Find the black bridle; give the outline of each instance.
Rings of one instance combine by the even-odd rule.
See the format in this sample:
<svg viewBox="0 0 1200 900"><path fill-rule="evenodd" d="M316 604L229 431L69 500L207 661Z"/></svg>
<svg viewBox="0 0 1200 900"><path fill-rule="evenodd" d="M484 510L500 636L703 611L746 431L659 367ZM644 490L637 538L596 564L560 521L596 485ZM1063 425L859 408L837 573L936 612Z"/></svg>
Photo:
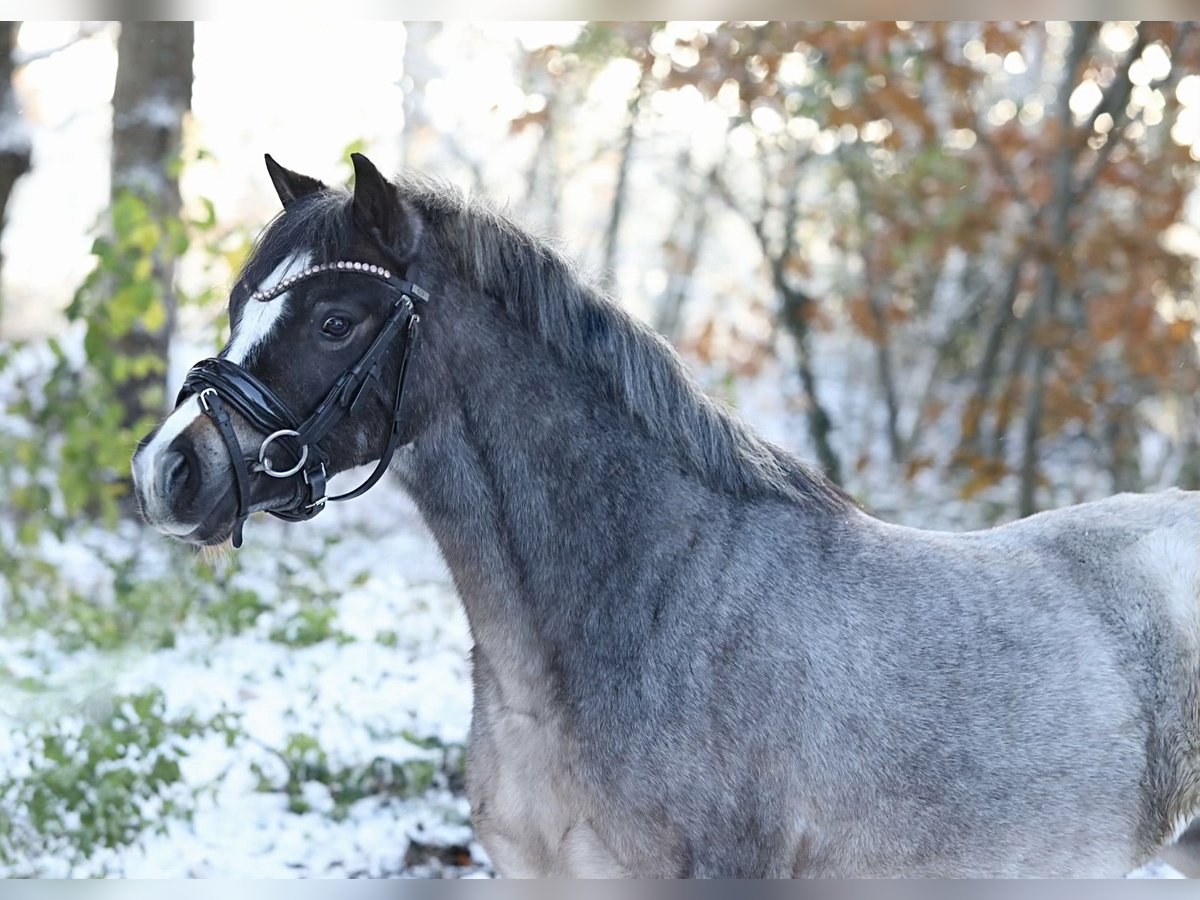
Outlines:
<svg viewBox="0 0 1200 900"><path fill-rule="evenodd" d="M431 299L427 291L380 266L354 261L340 261L311 266L266 291L254 292L248 302L269 302L304 280L329 273L363 275L383 282L396 293L388 317L367 350L337 380L308 417L301 421L268 386L237 364L223 357L203 359L187 372L176 406L195 394L203 412L213 421L230 454L237 496L237 514L232 535L233 547L241 547L243 525L249 514L249 471L255 471L274 478L302 477L306 488L292 508L268 510L274 516L289 521L305 521L320 512L328 501L350 500L363 494L380 480L398 446L405 380L420 321L415 304ZM327 454L321 443L344 417L356 411L369 386L382 393L380 370L385 357L400 339L401 357L392 407L391 429L386 447L372 474L354 490L332 497L325 497ZM227 406L241 414L254 428L266 434L255 460L246 461L235 434ZM284 449L294 462L287 468L276 468L267 453L272 444Z"/></svg>

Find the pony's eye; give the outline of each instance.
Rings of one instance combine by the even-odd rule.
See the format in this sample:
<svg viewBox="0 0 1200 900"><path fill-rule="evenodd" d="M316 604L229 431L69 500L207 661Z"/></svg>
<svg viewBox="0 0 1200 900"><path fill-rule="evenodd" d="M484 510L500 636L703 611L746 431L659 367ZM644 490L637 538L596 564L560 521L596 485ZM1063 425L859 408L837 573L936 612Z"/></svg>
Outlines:
<svg viewBox="0 0 1200 900"><path fill-rule="evenodd" d="M352 330L352 324L348 318L340 315L331 315L324 320L321 329L322 334L333 339L339 339L345 337Z"/></svg>

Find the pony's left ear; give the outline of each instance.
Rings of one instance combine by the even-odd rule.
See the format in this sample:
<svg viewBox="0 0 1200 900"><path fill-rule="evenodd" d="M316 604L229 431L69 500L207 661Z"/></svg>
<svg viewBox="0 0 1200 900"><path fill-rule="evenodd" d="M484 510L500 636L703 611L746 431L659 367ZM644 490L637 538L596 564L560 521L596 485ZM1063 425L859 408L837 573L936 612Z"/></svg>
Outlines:
<svg viewBox="0 0 1200 900"><path fill-rule="evenodd" d="M298 199L321 190L325 189L325 185L317 179L294 172L278 164L269 154L264 154L264 160L271 180L281 202L285 209Z"/></svg>
<svg viewBox="0 0 1200 900"><path fill-rule="evenodd" d="M351 159L354 170L353 214L356 225L379 244L385 250L405 261L415 252L420 236L422 223L418 214L402 199L394 186L385 178L368 158L359 153L351 153Z"/></svg>

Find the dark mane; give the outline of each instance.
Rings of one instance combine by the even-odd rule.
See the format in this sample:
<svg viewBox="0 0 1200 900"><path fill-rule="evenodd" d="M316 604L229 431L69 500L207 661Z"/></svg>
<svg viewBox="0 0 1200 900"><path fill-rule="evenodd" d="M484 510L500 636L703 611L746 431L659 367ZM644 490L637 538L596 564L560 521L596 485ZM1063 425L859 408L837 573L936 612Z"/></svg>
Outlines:
<svg viewBox="0 0 1200 900"><path fill-rule="evenodd" d="M525 231L485 202L468 197L453 187L422 177L409 176L399 183L402 196L417 207L424 220L424 246L431 242L466 283L499 299L509 313L564 360L605 381L611 397L633 415L650 434L678 448L682 458L712 487L742 496L775 496L835 511L852 507L856 503L830 481L795 457L754 434L701 390L667 340L628 314L580 274L577 268L552 244Z"/></svg>
<svg viewBox="0 0 1200 900"><path fill-rule="evenodd" d="M416 207L424 221L423 246L435 245L440 258L468 284L499 299L518 323L530 330L565 361L606 382L608 391L651 435L676 447L684 461L713 488L741 496L773 496L834 511L856 506L855 502L812 467L753 433L699 387L668 341L629 315L580 273L576 266L551 243L521 228L486 202L468 197L450 185L412 174L398 183L402 196ZM266 227L244 268L242 279L255 284L289 253L299 248L310 248L318 260L334 259L352 238L349 191L330 189L299 199Z"/></svg>

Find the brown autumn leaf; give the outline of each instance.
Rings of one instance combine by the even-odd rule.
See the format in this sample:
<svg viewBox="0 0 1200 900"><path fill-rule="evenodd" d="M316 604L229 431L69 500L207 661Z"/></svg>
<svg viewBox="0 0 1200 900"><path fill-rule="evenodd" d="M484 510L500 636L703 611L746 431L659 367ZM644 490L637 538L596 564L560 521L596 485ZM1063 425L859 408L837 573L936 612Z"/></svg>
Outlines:
<svg viewBox="0 0 1200 900"><path fill-rule="evenodd" d="M847 312L851 321L859 332L870 341L877 343L882 339L882 332L872 309L869 301L865 296L859 295L848 300L846 304Z"/></svg>
<svg viewBox="0 0 1200 900"><path fill-rule="evenodd" d="M705 324L699 335L689 343L688 349L694 354L699 361L706 364L712 362L714 358L714 347L716 335L716 320L709 320Z"/></svg>
<svg viewBox="0 0 1200 900"><path fill-rule="evenodd" d="M922 471L933 468L936 464L936 460L933 456L927 455L912 455L906 464L904 478L910 482Z"/></svg>
<svg viewBox="0 0 1200 900"><path fill-rule="evenodd" d="M1166 336L1169 343L1180 344L1193 340L1196 334L1196 324L1193 320L1187 319L1178 319L1168 324Z"/></svg>
<svg viewBox="0 0 1200 900"><path fill-rule="evenodd" d="M998 22L990 22L983 27L981 37L986 51L1003 57L1010 52L1021 51L1024 40L1023 30L1016 23Z"/></svg>
<svg viewBox="0 0 1200 900"><path fill-rule="evenodd" d="M517 134L534 125L543 126L549 121L549 108L548 106L536 111L526 112L512 119L509 128L510 134Z"/></svg>
<svg viewBox="0 0 1200 900"><path fill-rule="evenodd" d="M980 396L974 395L968 399L960 420L960 434L963 441L968 442L975 440L979 435L980 427L986 404Z"/></svg>
<svg viewBox="0 0 1200 900"><path fill-rule="evenodd" d="M960 488L959 497L964 500L969 500L988 488L1000 482L1010 471L1003 461L988 457L977 457L972 465L970 475Z"/></svg>

